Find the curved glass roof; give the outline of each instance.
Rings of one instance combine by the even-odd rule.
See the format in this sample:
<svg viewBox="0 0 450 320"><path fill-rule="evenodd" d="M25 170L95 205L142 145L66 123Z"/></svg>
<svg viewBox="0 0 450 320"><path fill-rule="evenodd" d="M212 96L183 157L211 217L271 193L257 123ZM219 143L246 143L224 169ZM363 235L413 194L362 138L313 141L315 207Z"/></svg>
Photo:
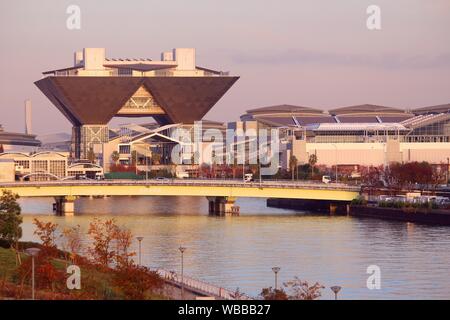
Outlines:
<svg viewBox="0 0 450 320"><path fill-rule="evenodd" d="M359 105L343 107L333 109L329 110L329 114L338 115L347 114L345 115L354 114L374 114L397 113L404 113L407 111L403 109L385 106L376 105L368 104L362 104L364 105Z"/></svg>
<svg viewBox="0 0 450 320"><path fill-rule="evenodd" d="M281 105L277 105L247 110L247 113L254 114L272 114L277 113L281 114L284 113L292 113L315 114L322 114L323 110L302 106L298 106L292 105L285 104Z"/></svg>

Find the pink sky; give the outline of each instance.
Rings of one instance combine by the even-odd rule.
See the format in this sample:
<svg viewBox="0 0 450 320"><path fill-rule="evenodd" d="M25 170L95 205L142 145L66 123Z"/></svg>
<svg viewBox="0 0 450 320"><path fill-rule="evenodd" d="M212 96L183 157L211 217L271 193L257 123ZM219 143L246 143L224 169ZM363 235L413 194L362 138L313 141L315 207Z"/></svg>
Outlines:
<svg viewBox="0 0 450 320"><path fill-rule="evenodd" d="M369 103L409 108L450 103L450 0L343 0L225 1L135 1L79 0L75 1L51 0L17 0L0 2L1 73L0 77L0 122L7 131L24 131L23 101L29 97L33 103L33 128L35 133L70 132L70 124L32 83L41 78L41 71L71 66L73 52L84 47L106 47L108 57L146 57L158 59L161 51L177 47L195 47L197 51L197 64L211 68L227 70L242 77L205 118L213 120L233 121L250 108L285 103L324 108ZM381 6L382 31L369 31L366 27L366 7L372 4ZM71 31L66 28L66 9L72 3L81 7L82 21L81 30ZM120 118L113 121L114 124L127 122Z"/></svg>

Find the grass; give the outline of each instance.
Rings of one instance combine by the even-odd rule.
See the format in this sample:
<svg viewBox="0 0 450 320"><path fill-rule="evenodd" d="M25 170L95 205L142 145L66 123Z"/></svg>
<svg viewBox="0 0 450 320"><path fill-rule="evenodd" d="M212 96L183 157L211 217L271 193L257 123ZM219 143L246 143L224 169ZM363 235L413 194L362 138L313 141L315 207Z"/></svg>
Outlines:
<svg viewBox="0 0 450 320"><path fill-rule="evenodd" d="M16 257L14 251L11 249L0 248L0 279L4 279L8 281L12 281L13 277L14 277L16 268L17 268L16 263ZM22 255L22 258L24 258L24 255Z"/></svg>

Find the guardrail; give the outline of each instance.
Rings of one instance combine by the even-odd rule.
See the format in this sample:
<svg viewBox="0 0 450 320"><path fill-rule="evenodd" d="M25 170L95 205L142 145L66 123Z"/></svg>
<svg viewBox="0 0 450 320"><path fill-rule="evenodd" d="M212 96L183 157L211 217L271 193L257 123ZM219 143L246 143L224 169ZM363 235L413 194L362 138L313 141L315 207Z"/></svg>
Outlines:
<svg viewBox="0 0 450 320"><path fill-rule="evenodd" d="M157 274L164 279L178 286L184 285L184 288L205 296L211 296L219 299L232 300L253 300L252 298L246 295L242 294L238 294L230 290L220 287L214 285L185 275L183 275L183 281L177 273L173 271L169 271L162 269L156 269Z"/></svg>
<svg viewBox="0 0 450 320"><path fill-rule="evenodd" d="M261 182L257 181L251 182L246 182L234 180L223 180L179 179L166 179L164 180L153 179L149 180L68 180L46 181L20 182L10 182L0 183L0 187L13 187L28 186L32 187L55 186L84 186L88 185L103 186L119 186L117 185L130 186L143 185L148 186L157 185L180 186L225 186L229 187L266 188L288 188L301 189L310 188L322 190L335 190L356 191L360 191L361 187L337 183L331 183L327 184L319 182L310 181L306 182L288 181L281 181L265 180Z"/></svg>

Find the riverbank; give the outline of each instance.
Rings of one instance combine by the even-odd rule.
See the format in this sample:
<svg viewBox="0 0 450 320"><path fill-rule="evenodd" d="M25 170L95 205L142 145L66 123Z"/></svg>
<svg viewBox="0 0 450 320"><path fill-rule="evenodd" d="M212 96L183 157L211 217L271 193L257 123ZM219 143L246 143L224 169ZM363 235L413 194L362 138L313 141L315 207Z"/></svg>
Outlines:
<svg viewBox="0 0 450 320"><path fill-rule="evenodd" d="M392 208L361 205L350 205L350 215L358 217L368 217L382 219L401 221L419 223L434 225L439 225L450 226L450 211L447 210L416 208Z"/></svg>
<svg viewBox="0 0 450 320"><path fill-rule="evenodd" d="M350 203L347 201L340 201L318 200L296 199L269 198L268 198L267 201L267 207L286 209L298 210L311 212L316 213L345 214L347 214L347 205Z"/></svg>
<svg viewBox="0 0 450 320"><path fill-rule="evenodd" d="M67 279L71 274L67 273L67 266L74 264L58 256L50 258L49 262L54 269L52 269L44 262L35 261L36 281L36 299L49 300L100 300L129 299L132 297L127 296L128 290L121 282L120 276L115 270L102 268L84 261L80 261L76 265L80 267L81 285L81 289L68 290L66 283ZM16 264L16 254L12 249L8 248L0 247L0 299L30 299L32 290L31 285L31 266L28 260L32 259L23 252L19 253L23 264L21 265ZM155 286L144 293L145 299L151 300L174 299L178 297L178 290L161 279L158 280L155 275L149 275L149 280L141 279L141 281L155 281ZM32 247L43 248L40 244L27 243L19 244L25 248ZM143 278L146 276L140 273L137 277ZM133 282L134 278L129 281Z"/></svg>
<svg viewBox="0 0 450 320"><path fill-rule="evenodd" d="M80 261L79 266L81 270L81 289L70 291L65 287L66 279L62 276L57 279L55 275L53 275L55 281L61 282L50 287L42 288L42 284L50 279L42 279L41 275L36 275L40 283L36 290L36 299L43 300L68 300L87 299L99 300L130 299L119 285L116 276L116 270L111 268L105 269L84 261ZM221 299L226 299L229 292L223 288L215 287L189 277L185 275L183 290L179 279L179 275L162 270L157 270L154 276L159 275L161 284L152 289L148 289L144 296L145 300L195 300L201 297L211 296L214 290L218 291L215 297ZM0 241L0 299L29 299L32 291L29 275L24 276L21 266L17 266L15 251L6 247L4 243ZM52 266L59 272L64 275L68 266L74 263L55 256L51 261ZM20 242L21 249L35 247L43 249L41 244L30 242ZM22 251L20 255L23 264L30 258ZM35 267L37 272L42 272L43 268L39 264ZM58 256L64 256L65 252L58 250Z"/></svg>

